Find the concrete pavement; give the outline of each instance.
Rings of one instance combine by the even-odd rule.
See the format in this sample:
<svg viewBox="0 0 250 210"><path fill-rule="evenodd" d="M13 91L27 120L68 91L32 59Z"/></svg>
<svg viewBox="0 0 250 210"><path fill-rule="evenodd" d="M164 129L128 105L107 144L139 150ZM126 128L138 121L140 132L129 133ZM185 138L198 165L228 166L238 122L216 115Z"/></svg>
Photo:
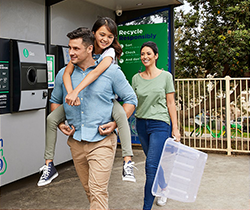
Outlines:
<svg viewBox="0 0 250 210"><path fill-rule="evenodd" d="M192 203L185 203L169 199L166 206L159 207L154 204L153 209L228 209L245 209L250 209L249 201L250 175L250 160L248 155L236 155L228 156L224 154L220 154L208 153L208 158L197 197L196 201ZM1 188L0 201L0 209L88 209L89 207L87 198L73 166L71 161L57 167L59 175L51 184L38 188L36 184L39 178L38 174L29 177L5 186ZM134 156L135 166L139 169L135 171L137 183L123 182L121 179L122 166L121 149L117 149L114 165L109 186L109 203L110 209L142 209L143 201L143 190L145 179L144 163L145 157L142 150L136 147L134 150Z"/></svg>

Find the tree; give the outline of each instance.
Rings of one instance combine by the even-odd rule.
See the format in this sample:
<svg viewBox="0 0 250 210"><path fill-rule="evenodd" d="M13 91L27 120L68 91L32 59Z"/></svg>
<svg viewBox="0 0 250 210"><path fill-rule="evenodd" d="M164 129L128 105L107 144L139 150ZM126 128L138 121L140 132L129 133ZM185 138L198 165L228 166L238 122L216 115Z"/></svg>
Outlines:
<svg viewBox="0 0 250 210"><path fill-rule="evenodd" d="M250 64L250 13L249 9L250 5L250 0L186 0L192 8L186 15L183 11L176 13L175 18L176 37L175 46L176 59L175 63L176 75L177 78L204 77L209 74L213 74L216 73L219 77L229 75L233 77L242 77L244 73L249 72Z"/></svg>

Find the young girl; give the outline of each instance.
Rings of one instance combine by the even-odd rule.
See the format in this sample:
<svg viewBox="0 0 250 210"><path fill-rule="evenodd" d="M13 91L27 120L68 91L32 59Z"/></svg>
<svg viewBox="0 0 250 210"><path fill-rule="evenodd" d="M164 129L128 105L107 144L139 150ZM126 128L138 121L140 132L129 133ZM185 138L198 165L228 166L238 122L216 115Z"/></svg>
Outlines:
<svg viewBox="0 0 250 210"><path fill-rule="evenodd" d="M72 106L80 105L80 101L78 97L78 93L98 78L111 64L116 62L116 56L119 60L122 52L122 49L117 39L117 27L115 22L111 19L106 17L97 20L93 26L92 30L95 37L93 58L100 53L102 57L102 60L98 66L88 74L80 84L73 90L70 76L74 70L74 66L70 61L66 68L63 77L64 84L68 94L65 99L66 103ZM38 183L38 186L42 186L50 183L58 174L53 164L54 152L55 148L57 127L61 122L65 120L65 114L62 105L52 112L51 112L47 119L47 130L45 154L44 157L46 161L44 166L39 170L44 172L43 173ZM131 157L133 156L131 144L131 136L126 114L121 105L115 100L112 102L114 103L112 115L117 124L122 148L122 154L124 159L123 166L122 179L125 181L129 181L136 182L133 171L134 164Z"/></svg>

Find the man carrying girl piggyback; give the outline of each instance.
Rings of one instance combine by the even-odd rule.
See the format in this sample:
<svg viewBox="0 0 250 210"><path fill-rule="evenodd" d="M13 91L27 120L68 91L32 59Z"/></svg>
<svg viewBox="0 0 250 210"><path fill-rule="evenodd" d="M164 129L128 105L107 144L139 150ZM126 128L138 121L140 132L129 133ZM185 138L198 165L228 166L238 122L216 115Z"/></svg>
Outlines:
<svg viewBox="0 0 250 210"><path fill-rule="evenodd" d="M117 39L117 25L113 20L107 17L99 18L94 24L92 30L95 38L94 45L94 50L93 59L96 55L100 55L102 59L95 69L90 72L81 82L78 86L73 89L71 78L74 68L74 59L78 59L71 56L71 62L68 63L63 76L63 82L68 94L65 99L67 104L71 106L79 106L81 102L77 94L97 79L112 63L116 63L116 60L120 58L122 51L122 49ZM135 182L136 180L133 173L134 163L132 160L133 153L131 143L131 135L126 113L121 105L115 100L113 100L113 107L112 116L115 121L106 124L100 127L99 131L101 135L105 135L115 128L118 127L122 150L122 155L124 159L123 164L122 180ZM53 162L55 150L55 146L57 137L57 126L61 129L65 128L63 123L65 120L65 113L62 105L52 112L51 112L47 119L47 123L46 144L44 157L45 159L45 165L40 169L43 173L38 183L38 186L43 186L48 184L59 175L55 168ZM74 127L67 132L71 133L74 131Z"/></svg>

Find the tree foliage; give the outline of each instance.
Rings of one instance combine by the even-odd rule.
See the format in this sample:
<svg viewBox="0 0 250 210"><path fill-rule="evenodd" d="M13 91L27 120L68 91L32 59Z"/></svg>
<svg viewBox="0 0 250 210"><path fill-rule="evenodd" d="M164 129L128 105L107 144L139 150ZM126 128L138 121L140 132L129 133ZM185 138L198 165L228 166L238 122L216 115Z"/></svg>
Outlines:
<svg viewBox="0 0 250 210"><path fill-rule="evenodd" d="M209 74L217 74L217 76L222 76L229 75L233 77L242 77L244 73L249 72L250 54L250 13L249 9L250 5L250 0L186 0L190 5L192 9L186 14L181 10L175 14L175 59L176 77L180 78L195 77L204 77Z"/></svg>

